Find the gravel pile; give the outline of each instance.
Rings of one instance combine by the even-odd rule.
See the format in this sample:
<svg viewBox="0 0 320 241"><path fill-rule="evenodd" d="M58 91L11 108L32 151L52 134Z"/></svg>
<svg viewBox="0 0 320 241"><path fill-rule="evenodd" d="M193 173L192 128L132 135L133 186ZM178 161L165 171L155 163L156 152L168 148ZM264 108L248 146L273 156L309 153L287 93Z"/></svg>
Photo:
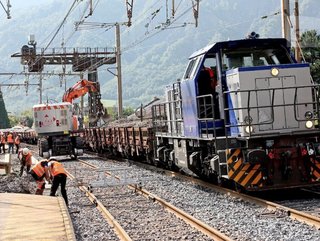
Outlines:
<svg viewBox="0 0 320 241"><path fill-rule="evenodd" d="M104 219L96 208L80 190L69 178L67 181L67 191L69 202L69 211L73 224L77 241L110 241L119 240L111 227ZM36 189L36 183L32 177L24 172L22 177L19 177L20 167L20 163L16 154L12 154L12 173L8 175L0 175L0 193L21 193L33 195ZM4 154L0 155L0 160L4 158ZM60 195L59 191L57 194Z"/></svg>
<svg viewBox="0 0 320 241"><path fill-rule="evenodd" d="M0 175L0 192L3 193L23 193L27 194L34 193L36 188L36 185L31 176L27 175L25 170L22 177L19 176L20 168L20 162L18 159L16 154L12 154L12 172L8 175L2 174L4 175ZM4 160L5 157L4 154L0 154L0 160Z"/></svg>

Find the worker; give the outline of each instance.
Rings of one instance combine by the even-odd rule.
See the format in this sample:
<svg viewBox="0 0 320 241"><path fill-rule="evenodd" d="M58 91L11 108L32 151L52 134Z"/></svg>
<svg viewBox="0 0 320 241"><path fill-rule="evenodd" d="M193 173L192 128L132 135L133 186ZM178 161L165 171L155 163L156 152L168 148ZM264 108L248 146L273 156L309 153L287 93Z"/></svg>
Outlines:
<svg viewBox="0 0 320 241"><path fill-rule="evenodd" d="M20 178L23 174L23 171L25 166L26 166L26 170L27 174L29 173L32 163L32 155L31 151L27 148L23 148L22 150L19 150L18 154L18 158L20 161L21 166L20 169Z"/></svg>
<svg viewBox="0 0 320 241"><path fill-rule="evenodd" d="M15 139L14 142L16 149L16 154L18 154L20 148L21 138L21 134L18 134Z"/></svg>
<svg viewBox="0 0 320 241"><path fill-rule="evenodd" d="M59 162L55 159L50 159L49 164L48 162L49 172L50 173L52 180L52 184L51 189L50 196L55 196L57 190L60 184L60 188L62 196L64 199L67 206L68 206L68 200L66 190L66 185L67 175L66 171L63 166L62 163Z"/></svg>
<svg viewBox="0 0 320 241"><path fill-rule="evenodd" d="M218 93L216 92L217 80L216 74L214 70L215 68L211 68L203 66L203 67L200 72L198 79L198 96L202 96L199 98L200 112L200 117L203 118L212 118L213 114L212 109L214 112L214 117L215 119L219 119L220 114L219 113L219 106Z"/></svg>
<svg viewBox="0 0 320 241"><path fill-rule="evenodd" d="M11 130L7 136L8 152L13 154L14 152L13 147L14 149L14 140L12 131Z"/></svg>
<svg viewBox="0 0 320 241"><path fill-rule="evenodd" d="M217 84L217 81L214 70L211 68L203 66L203 67L200 72L198 80L198 89L199 95L205 95L215 93L215 88Z"/></svg>
<svg viewBox="0 0 320 241"><path fill-rule="evenodd" d="M5 148L6 140L5 136L3 132L1 132L0 135L0 152L1 154L1 149L2 147L2 152L5 153Z"/></svg>
<svg viewBox="0 0 320 241"><path fill-rule="evenodd" d="M51 182L50 177L50 175L48 169L48 160L44 159L36 164L37 165L33 166L30 172L31 176L36 180L37 184L37 188L35 194L38 195L42 195L45 188L45 179L49 182Z"/></svg>

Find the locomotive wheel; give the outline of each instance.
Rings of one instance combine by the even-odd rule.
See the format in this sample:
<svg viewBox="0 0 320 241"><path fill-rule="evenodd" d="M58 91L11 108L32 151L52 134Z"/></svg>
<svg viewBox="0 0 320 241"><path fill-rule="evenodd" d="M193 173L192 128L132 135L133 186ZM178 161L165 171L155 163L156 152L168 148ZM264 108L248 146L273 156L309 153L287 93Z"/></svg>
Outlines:
<svg viewBox="0 0 320 241"><path fill-rule="evenodd" d="M74 148L72 148L72 155L71 153L70 158L73 160L77 160L77 156L78 157L76 153L76 149Z"/></svg>

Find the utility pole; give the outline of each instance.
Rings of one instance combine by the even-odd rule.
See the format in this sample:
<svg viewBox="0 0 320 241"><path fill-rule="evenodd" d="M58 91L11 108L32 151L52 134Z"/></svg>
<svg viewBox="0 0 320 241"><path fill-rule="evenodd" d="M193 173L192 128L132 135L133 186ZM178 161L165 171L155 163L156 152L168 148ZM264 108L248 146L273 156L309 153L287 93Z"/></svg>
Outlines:
<svg viewBox="0 0 320 241"><path fill-rule="evenodd" d="M294 14L295 16L295 35L296 39L295 52L295 57L298 63L302 62L301 61L301 42L300 35L299 18L299 5L298 0L295 0Z"/></svg>
<svg viewBox="0 0 320 241"><path fill-rule="evenodd" d="M291 27L290 22L290 11L289 0L281 0L281 4L282 22L282 37L287 39L289 43L291 43L291 39L290 28Z"/></svg>
<svg viewBox="0 0 320 241"><path fill-rule="evenodd" d="M43 87L42 82L43 78L41 74L40 73L39 80L39 93L40 97L39 101L40 103L38 104L42 104L42 91Z"/></svg>
<svg viewBox="0 0 320 241"><path fill-rule="evenodd" d="M122 83L121 64L121 57L120 38L120 26L117 22L116 24L116 62L117 66L116 67L117 73L116 75L118 79L118 116L120 119L123 115L123 111L122 106L123 108L122 101Z"/></svg>
<svg viewBox="0 0 320 241"><path fill-rule="evenodd" d="M195 27L199 26L198 25L199 8L199 4L200 0L195 0L195 2L192 0L192 5L193 11L195 22Z"/></svg>

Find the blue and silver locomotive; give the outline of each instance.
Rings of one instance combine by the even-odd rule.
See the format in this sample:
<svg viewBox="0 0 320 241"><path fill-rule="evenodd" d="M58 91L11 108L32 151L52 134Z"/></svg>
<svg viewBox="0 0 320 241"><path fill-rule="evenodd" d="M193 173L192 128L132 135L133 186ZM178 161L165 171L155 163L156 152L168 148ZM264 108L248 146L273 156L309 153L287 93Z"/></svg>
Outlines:
<svg viewBox="0 0 320 241"><path fill-rule="evenodd" d="M246 190L261 190L277 188L294 187L320 183L320 158L319 129L318 121L319 117L319 86L314 83L311 77L309 63L296 63L295 59L290 55L289 43L285 38L270 39L248 38L249 39L220 42L208 46L192 54L190 58L182 79L167 87L165 103L153 106L153 122L155 129L155 161L170 167L174 166L200 177L219 182L225 181L233 183Z"/></svg>

